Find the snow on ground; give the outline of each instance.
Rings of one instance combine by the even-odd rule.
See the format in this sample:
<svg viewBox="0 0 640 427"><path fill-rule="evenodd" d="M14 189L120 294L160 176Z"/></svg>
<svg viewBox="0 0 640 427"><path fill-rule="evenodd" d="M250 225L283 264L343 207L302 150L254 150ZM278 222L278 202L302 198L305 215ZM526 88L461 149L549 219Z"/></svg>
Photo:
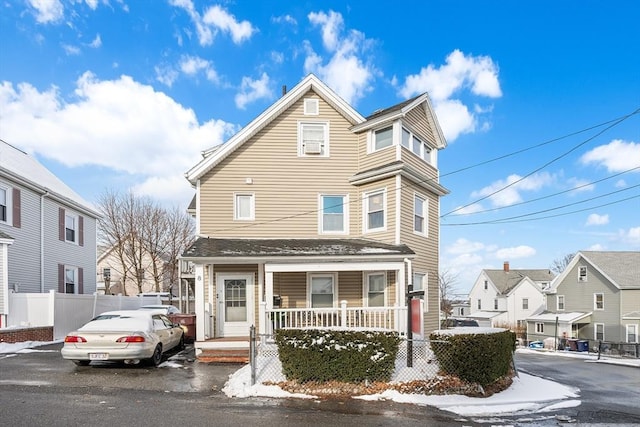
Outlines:
<svg viewBox="0 0 640 427"><path fill-rule="evenodd" d="M438 395L430 396L414 394L404 394L389 390L379 394L355 397L364 400L392 400L398 402L433 406L465 416L480 416L493 414L546 412L580 405L579 389L527 374L521 373L513 381L512 385L506 390L486 398L476 398L459 395ZM222 391L228 396L241 398L248 397L303 398L312 399L316 396L289 393L276 386L269 386L261 384L251 385L251 372L250 365L246 365L230 376ZM640 367L640 359L625 359L602 356L600 360L594 354L560 351L535 350L520 348L517 352L556 356L582 358L586 362L595 362ZM13 344L0 343L0 353L10 357L23 352L48 350L37 350L38 346L52 344L52 342L25 342ZM271 362L258 367L256 376L260 379L262 371L268 370L274 382L284 379L277 359L269 358ZM172 368L183 367L178 362L167 361L160 366Z"/></svg>

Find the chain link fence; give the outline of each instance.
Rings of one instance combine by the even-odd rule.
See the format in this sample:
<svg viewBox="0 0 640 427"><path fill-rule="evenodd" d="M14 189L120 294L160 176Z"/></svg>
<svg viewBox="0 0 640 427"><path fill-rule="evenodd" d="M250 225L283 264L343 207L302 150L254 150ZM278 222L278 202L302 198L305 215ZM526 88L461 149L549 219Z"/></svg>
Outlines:
<svg viewBox="0 0 640 427"><path fill-rule="evenodd" d="M436 343L429 340L412 340L402 339L396 358L394 371L390 382L397 383L432 380L437 377L440 370L440 366L436 357L432 350L432 344ZM278 351L273 335L257 335L251 348L252 354L251 360L252 378L252 385L258 383L275 383L286 381L279 358ZM445 341L436 341L445 345L450 345Z"/></svg>

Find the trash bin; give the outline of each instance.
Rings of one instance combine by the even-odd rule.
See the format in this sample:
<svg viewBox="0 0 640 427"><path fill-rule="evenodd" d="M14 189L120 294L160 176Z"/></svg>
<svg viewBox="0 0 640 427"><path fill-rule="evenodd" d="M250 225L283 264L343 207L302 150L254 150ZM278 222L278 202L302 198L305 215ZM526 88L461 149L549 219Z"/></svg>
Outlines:
<svg viewBox="0 0 640 427"><path fill-rule="evenodd" d="M168 316L171 321L180 325L184 331L184 337L186 342L194 342L196 337L196 314L173 314Z"/></svg>
<svg viewBox="0 0 640 427"><path fill-rule="evenodd" d="M578 344L577 346L578 340L576 339L569 339L567 340L568 346L570 351L578 351Z"/></svg>
<svg viewBox="0 0 640 427"><path fill-rule="evenodd" d="M588 352L589 350L589 342L586 340L578 340L577 345L577 347L578 351L583 352Z"/></svg>

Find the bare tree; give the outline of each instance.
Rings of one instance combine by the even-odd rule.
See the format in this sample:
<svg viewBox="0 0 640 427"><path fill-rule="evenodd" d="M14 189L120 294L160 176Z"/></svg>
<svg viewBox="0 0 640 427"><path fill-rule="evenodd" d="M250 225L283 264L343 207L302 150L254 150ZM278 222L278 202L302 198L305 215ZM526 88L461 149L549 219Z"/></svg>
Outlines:
<svg viewBox="0 0 640 427"><path fill-rule="evenodd" d="M175 208L167 213L167 224L164 249L167 261L167 267L170 286L177 285L179 280L178 273L178 268L179 256L192 244L195 239L195 227L192 218L185 211Z"/></svg>
<svg viewBox="0 0 640 427"><path fill-rule="evenodd" d="M111 191L107 191L101 195L97 203L98 209L102 215L98 223L98 238L107 248L107 250L112 250L120 264L120 268L122 287L122 292L127 295L125 285L128 277L128 268L125 241L130 232L125 221L123 221L123 201L121 195ZM110 289L105 289L105 293L110 293Z"/></svg>
<svg viewBox="0 0 640 427"><path fill-rule="evenodd" d="M438 279L439 279L440 297L440 310L445 314L445 318L448 318L452 313L452 304L454 296L456 293L456 289L458 278L458 273L453 273L449 268L439 272Z"/></svg>
<svg viewBox="0 0 640 427"><path fill-rule="evenodd" d="M555 273L557 274L561 274L565 269L574 257L576 253L569 253L564 256L564 257L553 260L552 264L550 266L550 270Z"/></svg>

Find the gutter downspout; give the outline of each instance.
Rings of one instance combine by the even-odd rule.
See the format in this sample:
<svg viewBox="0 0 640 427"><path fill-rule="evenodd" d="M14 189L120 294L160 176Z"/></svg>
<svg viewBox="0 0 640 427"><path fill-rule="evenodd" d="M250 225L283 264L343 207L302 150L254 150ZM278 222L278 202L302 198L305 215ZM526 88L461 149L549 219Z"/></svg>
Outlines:
<svg viewBox="0 0 640 427"><path fill-rule="evenodd" d="M49 192L45 190L45 193L41 195L40 200L40 293L45 293L44 274L44 199L49 196Z"/></svg>

